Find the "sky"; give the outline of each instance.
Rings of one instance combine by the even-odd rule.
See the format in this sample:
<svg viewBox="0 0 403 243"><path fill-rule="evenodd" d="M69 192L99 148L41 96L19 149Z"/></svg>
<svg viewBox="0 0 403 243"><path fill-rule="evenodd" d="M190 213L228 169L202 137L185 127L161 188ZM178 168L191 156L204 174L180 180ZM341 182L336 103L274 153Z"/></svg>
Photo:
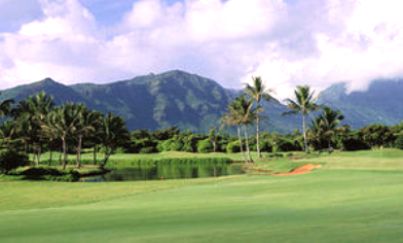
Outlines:
<svg viewBox="0 0 403 243"><path fill-rule="evenodd" d="M308 84L318 92L335 83L346 82L350 91L366 89L372 80L403 77L403 1L393 0L202 0L9 0L0 0L0 90L50 77L65 84L84 82L104 83L131 78L135 76L179 69L211 78L228 88L240 88L254 76L261 76L268 87L274 90L276 96L281 99L291 96L294 86Z"/></svg>

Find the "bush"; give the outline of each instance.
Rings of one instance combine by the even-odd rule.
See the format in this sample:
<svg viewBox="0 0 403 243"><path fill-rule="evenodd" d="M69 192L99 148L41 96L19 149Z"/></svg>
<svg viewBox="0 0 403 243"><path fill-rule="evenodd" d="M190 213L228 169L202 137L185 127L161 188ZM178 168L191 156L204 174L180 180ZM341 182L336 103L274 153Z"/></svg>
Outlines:
<svg viewBox="0 0 403 243"><path fill-rule="evenodd" d="M158 141L149 138L133 139L133 137L128 152L137 153L144 153L140 151L142 150L142 149L147 147L148 148L153 148L154 152L158 151L157 150L157 147ZM152 149L147 149L150 150Z"/></svg>
<svg viewBox="0 0 403 243"><path fill-rule="evenodd" d="M182 151L189 152L196 152L197 150L197 144L200 139L200 137L193 134L189 135L187 135L182 138L183 148L182 146Z"/></svg>
<svg viewBox="0 0 403 243"><path fill-rule="evenodd" d="M158 151L155 147L144 147L143 149L142 147L139 151L140 154L145 154L154 153Z"/></svg>
<svg viewBox="0 0 403 243"><path fill-rule="evenodd" d="M204 139L206 140L202 140L197 143L197 151L200 153L206 153L213 152L213 147L210 141L208 140L210 139Z"/></svg>
<svg viewBox="0 0 403 243"><path fill-rule="evenodd" d="M298 151L303 149L301 148L300 148L298 143L295 141L288 139L279 139L281 140L277 141L277 151L279 152Z"/></svg>
<svg viewBox="0 0 403 243"><path fill-rule="evenodd" d="M125 148L121 147L117 148L114 152L116 154L122 154L126 153L126 152Z"/></svg>
<svg viewBox="0 0 403 243"><path fill-rule="evenodd" d="M235 141L228 143L228 144L226 148L227 153L235 153L240 152L240 145L239 141Z"/></svg>
<svg viewBox="0 0 403 243"><path fill-rule="evenodd" d="M384 125L374 124L375 125L370 125L361 129L360 132L361 137L364 142L368 144L371 148L378 147L383 147L392 145L395 139L395 137L390 127L388 127Z"/></svg>
<svg viewBox="0 0 403 243"><path fill-rule="evenodd" d="M167 140L162 142L163 143L158 144L158 149L160 152L167 151L181 151L181 150L183 146L182 142L175 139L171 139Z"/></svg>
<svg viewBox="0 0 403 243"><path fill-rule="evenodd" d="M403 135L399 135L395 141L395 147L399 149L402 149L403 151Z"/></svg>
<svg viewBox="0 0 403 243"><path fill-rule="evenodd" d="M24 166L28 164L28 158L26 155L13 150L7 150L0 152L0 172L2 173L6 173L6 174L11 170L12 170L21 166Z"/></svg>
<svg viewBox="0 0 403 243"><path fill-rule="evenodd" d="M272 152L274 153L270 153L268 156L268 158L281 158L285 156L281 153L277 152Z"/></svg>
<svg viewBox="0 0 403 243"><path fill-rule="evenodd" d="M263 152L272 152L273 149L271 143L270 145L269 141L265 140L264 141L260 141L260 151Z"/></svg>
<svg viewBox="0 0 403 243"><path fill-rule="evenodd" d="M346 151L350 151L365 150L370 149L370 146L357 136L352 136L342 139L342 149Z"/></svg>

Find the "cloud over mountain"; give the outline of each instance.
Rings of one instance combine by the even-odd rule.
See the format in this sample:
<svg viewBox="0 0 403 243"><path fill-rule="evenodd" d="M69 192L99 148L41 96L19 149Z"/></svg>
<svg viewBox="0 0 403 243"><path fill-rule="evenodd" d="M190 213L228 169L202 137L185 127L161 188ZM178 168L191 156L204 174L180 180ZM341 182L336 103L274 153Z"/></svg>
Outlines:
<svg viewBox="0 0 403 243"><path fill-rule="evenodd" d="M286 97L295 85L306 83L320 90L333 83L343 81L348 83L350 89L363 89L372 79L402 76L403 42L403 16L399 11L403 4L394 0L379 1L375 0L248 0L195 0L179 1L145 0L133 1L132 7L123 13L118 21L108 24L101 20L87 4L89 0L40 0L38 3L43 14L24 23L15 31L0 33L0 79L2 88L41 79L50 76L65 83L84 82L92 81L100 83L129 77L141 74L179 68L214 78L227 87L239 87L253 75L262 75L268 86L272 87L280 98Z"/></svg>

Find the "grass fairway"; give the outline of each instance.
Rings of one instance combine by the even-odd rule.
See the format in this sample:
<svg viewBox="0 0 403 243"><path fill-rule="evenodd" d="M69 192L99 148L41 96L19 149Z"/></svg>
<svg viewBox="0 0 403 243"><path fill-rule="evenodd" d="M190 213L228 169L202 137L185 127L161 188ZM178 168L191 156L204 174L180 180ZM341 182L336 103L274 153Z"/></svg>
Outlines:
<svg viewBox="0 0 403 243"><path fill-rule="evenodd" d="M297 163L307 162L322 163L323 167L309 174L286 177L276 177L264 175L244 175L203 179L108 183L75 183L10 181L0 178L0 242L203 242L403 242L403 152L394 150L379 151L348 153L336 153L332 155L297 161ZM279 161L261 162L260 166L269 168L279 163L291 163Z"/></svg>

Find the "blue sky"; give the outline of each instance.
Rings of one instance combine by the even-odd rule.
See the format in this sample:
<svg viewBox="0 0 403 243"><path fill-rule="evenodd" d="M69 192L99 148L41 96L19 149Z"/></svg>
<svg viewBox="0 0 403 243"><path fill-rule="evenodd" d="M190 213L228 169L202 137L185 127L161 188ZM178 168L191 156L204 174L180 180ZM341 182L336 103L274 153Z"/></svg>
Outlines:
<svg viewBox="0 0 403 243"><path fill-rule="evenodd" d="M287 97L297 84L309 84L319 91L334 83L346 81L350 90L365 89L372 79L403 77L403 27L402 2L394 0L228 0L36 0L0 0L0 88L5 88L50 77L67 84L82 82L106 83L152 72L156 73L174 69L180 69L212 78L227 87L239 88L253 76L261 75L267 86L275 90L279 98Z"/></svg>
<svg viewBox="0 0 403 243"><path fill-rule="evenodd" d="M38 0L0 0L0 9L2 9L0 17L0 32L15 31L24 23L43 17L42 9ZM81 0L81 3L90 10L101 24L108 25L114 24L121 20L122 16L130 10L135 0ZM164 3L171 4L181 0L166 0Z"/></svg>

